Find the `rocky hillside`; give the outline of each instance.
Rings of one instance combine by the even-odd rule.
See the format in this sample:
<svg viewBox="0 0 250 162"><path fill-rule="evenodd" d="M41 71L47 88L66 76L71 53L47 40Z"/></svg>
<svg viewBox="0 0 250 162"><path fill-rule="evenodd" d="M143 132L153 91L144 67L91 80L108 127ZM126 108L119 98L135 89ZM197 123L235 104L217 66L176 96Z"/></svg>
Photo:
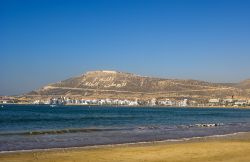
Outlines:
<svg viewBox="0 0 250 162"><path fill-rule="evenodd" d="M249 93L250 95L250 79L246 80L245 80L237 84L236 83L236 87L244 90L248 92L246 93Z"/></svg>
<svg viewBox="0 0 250 162"><path fill-rule="evenodd" d="M193 80L186 80L170 79L156 78L140 76L134 74L112 71L92 71L84 74L84 75L72 78L56 83L50 84L40 89L27 94L27 96L69 96L91 98L139 98L143 99L150 98L163 98L170 97L177 98L175 97L183 98L181 97L190 98L207 98L216 97L241 96L249 96L248 90L245 90L245 86L250 87L250 82L234 85L236 84L219 84L201 81Z"/></svg>

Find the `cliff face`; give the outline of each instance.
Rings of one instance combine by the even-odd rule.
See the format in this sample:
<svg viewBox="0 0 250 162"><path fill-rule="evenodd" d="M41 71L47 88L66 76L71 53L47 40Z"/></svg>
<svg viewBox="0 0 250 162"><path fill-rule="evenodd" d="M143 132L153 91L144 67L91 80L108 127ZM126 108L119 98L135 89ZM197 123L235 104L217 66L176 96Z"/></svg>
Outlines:
<svg viewBox="0 0 250 162"><path fill-rule="evenodd" d="M192 80L165 79L159 78L155 78L140 76L134 74L112 71L92 71L80 76L72 78L56 83L48 85L38 90L32 92L27 95L34 96L34 95L47 96L55 95L62 96L74 96L94 98L102 98L106 97L113 98L149 98L156 97L154 98L175 97L203 98L234 96L249 96L248 92L243 88L239 86L235 86L228 84L219 84L206 82L202 81Z"/></svg>

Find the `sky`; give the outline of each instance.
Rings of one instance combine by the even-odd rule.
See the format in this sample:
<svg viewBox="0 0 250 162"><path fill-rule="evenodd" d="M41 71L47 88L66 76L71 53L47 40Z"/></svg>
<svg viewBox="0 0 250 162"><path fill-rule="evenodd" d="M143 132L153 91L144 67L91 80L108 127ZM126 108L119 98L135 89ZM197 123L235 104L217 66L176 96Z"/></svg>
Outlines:
<svg viewBox="0 0 250 162"><path fill-rule="evenodd" d="M250 0L244 0L83 0L79 1L73 0L0 0L0 95L15 95L25 93L50 83L81 75L87 71L98 70L114 70L148 76L170 78L203 80L213 82L238 82L245 79L250 78Z"/></svg>

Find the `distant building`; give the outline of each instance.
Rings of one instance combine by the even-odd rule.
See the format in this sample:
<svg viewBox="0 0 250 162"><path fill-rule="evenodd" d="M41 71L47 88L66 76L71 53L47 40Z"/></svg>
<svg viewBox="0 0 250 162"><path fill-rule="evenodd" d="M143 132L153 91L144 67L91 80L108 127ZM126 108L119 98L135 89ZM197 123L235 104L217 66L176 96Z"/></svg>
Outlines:
<svg viewBox="0 0 250 162"><path fill-rule="evenodd" d="M209 103L219 103L220 101L220 99L209 99Z"/></svg>
<svg viewBox="0 0 250 162"><path fill-rule="evenodd" d="M150 103L151 106L156 106L156 100L157 99L153 98Z"/></svg>
<svg viewBox="0 0 250 162"><path fill-rule="evenodd" d="M173 102L171 100L167 99L164 101L158 101L159 106L160 105L167 106L173 106Z"/></svg>
<svg viewBox="0 0 250 162"><path fill-rule="evenodd" d="M216 106L220 105L220 99L209 99L209 106Z"/></svg>
<svg viewBox="0 0 250 162"><path fill-rule="evenodd" d="M234 101L235 100L231 98L229 99L225 99L224 98L223 103L233 103Z"/></svg>
<svg viewBox="0 0 250 162"><path fill-rule="evenodd" d="M245 106L249 103L245 100L240 100L234 103L236 104L233 105L238 106Z"/></svg>
<svg viewBox="0 0 250 162"><path fill-rule="evenodd" d="M185 99L184 100L180 102L180 106L183 107L189 106L188 105L188 101L189 100Z"/></svg>

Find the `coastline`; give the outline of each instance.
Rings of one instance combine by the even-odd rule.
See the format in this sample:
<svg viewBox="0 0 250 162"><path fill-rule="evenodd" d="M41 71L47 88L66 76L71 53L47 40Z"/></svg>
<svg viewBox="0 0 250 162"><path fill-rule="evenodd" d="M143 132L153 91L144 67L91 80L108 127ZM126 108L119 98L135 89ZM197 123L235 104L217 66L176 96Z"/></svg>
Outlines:
<svg viewBox="0 0 250 162"><path fill-rule="evenodd" d="M109 107L114 108L118 107L125 108L205 108L203 109L210 108L215 108L232 109L250 109L250 106L218 106L165 106L157 105L153 106L143 105L134 106L124 105L97 105L93 104L89 105L75 104L67 104L65 105L58 105L61 106L67 106L84 107ZM50 106L47 104L39 104L21 103L8 103L6 104L0 103L0 105L21 105L42 106Z"/></svg>
<svg viewBox="0 0 250 162"><path fill-rule="evenodd" d="M80 147L62 148L18 151L0 152L0 162L21 161L59 161L98 161L102 162L123 161L184 161L189 161L196 158L200 161L208 161L215 157L212 161L215 161L221 153L220 161L230 161L229 156L233 159L237 159L243 162L250 160L250 132L240 132L232 134L217 135L202 137L198 137L186 138L174 140L170 140L146 142L130 143L120 144L104 145ZM236 156L239 154L243 154L246 156ZM174 157L174 155L186 155L184 156L178 156Z"/></svg>
<svg viewBox="0 0 250 162"><path fill-rule="evenodd" d="M250 132L236 132L234 133L217 135L201 136L187 138L173 139L160 140L152 141L132 142L127 143L107 144L94 145L86 146L72 147L52 148L40 149L22 150L4 151L0 151L0 156L1 154L16 153L35 152L58 151L65 150L83 150L94 149L114 147L141 146L141 145L144 146L156 144L172 144L188 142L196 142L202 140L206 140L217 139L219 140L227 138L236 137L236 138L242 136L249 135L249 141L250 139Z"/></svg>

